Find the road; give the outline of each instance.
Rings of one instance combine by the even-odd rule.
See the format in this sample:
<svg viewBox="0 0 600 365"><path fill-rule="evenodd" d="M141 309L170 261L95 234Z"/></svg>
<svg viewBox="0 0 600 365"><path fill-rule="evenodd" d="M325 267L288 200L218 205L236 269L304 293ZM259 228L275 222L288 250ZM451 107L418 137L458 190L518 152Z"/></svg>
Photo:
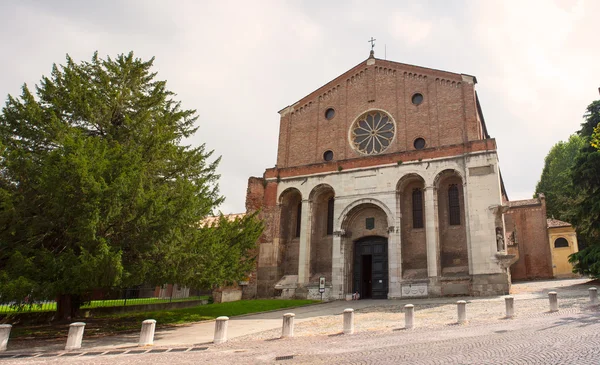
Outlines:
<svg viewBox="0 0 600 365"><path fill-rule="evenodd" d="M458 325L450 323L434 328L417 328L406 331L399 322L397 326L383 330L359 332L353 335L341 335L338 328L332 328L331 335L305 336L282 340L275 338L260 340L233 341L220 345L161 347L141 350L134 347L103 354L77 353L73 356L54 356L30 358L6 359L0 361L1 365L24 364L156 364L160 363L183 364L220 364L235 365L264 363L289 364L514 364L600 364L600 307L589 306L585 309L565 309L555 313L543 312L523 318L510 319L488 323Z"/></svg>

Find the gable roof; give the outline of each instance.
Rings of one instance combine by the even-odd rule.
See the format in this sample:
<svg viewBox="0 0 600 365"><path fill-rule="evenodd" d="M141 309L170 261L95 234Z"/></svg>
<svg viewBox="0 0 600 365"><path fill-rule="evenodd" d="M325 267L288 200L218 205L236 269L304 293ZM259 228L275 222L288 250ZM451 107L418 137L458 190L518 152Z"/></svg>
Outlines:
<svg viewBox="0 0 600 365"><path fill-rule="evenodd" d="M559 219L549 218L547 220L547 227L550 228L564 227L568 227L572 226L570 223L558 220Z"/></svg>
<svg viewBox="0 0 600 365"><path fill-rule="evenodd" d="M318 95L323 94L336 87L345 80L350 78L359 73L364 69L368 67L388 67L394 69L401 69L406 73L425 74L433 76L441 79L459 82L463 82L463 76L471 78L473 83L477 83L476 77L471 75L456 73L430 68L381 59L373 57L372 56L340 75L294 103L283 108L279 112L280 114L289 108L298 105L302 105L316 98Z"/></svg>
<svg viewBox="0 0 600 365"><path fill-rule="evenodd" d="M533 205L538 205L542 203L536 198L534 198L532 199L519 200L513 201L509 201L508 203L509 207L517 207Z"/></svg>

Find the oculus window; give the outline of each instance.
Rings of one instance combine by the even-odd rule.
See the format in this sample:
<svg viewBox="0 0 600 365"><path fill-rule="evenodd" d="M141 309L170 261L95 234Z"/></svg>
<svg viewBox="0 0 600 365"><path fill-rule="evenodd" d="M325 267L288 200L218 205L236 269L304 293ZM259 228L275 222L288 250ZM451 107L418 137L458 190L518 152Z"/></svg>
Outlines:
<svg viewBox="0 0 600 365"><path fill-rule="evenodd" d="M333 159L334 155L332 151L331 150L327 150L323 155L323 159L326 161L331 161Z"/></svg>
<svg viewBox="0 0 600 365"><path fill-rule="evenodd" d="M332 108L328 108L325 112L325 118L328 120L330 120L334 118L335 114L335 110Z"/></svg>
<svg viewBox="0 0 600 365"><path fill-rule="evenodd" d="M426 144L424 139L422 138L417 138L416 140L415 138L414 145L413 143L415 149L419 150L424 148Z"/></svg>
<svg viewBox="0 0 600 365"><path fill-rule="evenodd" d="M412 97L412 99L411 100L414 105L420 105L423 101L423 95L419 93L415 93Z"/></svg>
<svg viewBox="0 0 600 365"><path fill-rule="evenodd" d="M354 123L351 130L350 140L353 147L360 152L367 155L379 154L384 151L390 146L395 134L395 125L390 115L385 112L378 110L373 110L362 114Z"/></svg>

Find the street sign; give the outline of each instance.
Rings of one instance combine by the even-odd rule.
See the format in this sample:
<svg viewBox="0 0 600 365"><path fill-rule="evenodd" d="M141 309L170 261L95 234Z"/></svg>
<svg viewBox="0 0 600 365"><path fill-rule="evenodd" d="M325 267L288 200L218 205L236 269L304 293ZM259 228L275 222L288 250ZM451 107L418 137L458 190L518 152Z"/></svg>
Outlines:
<svg viewBox="0 0 600 365"><path fill-rule="evenodd" d="M319 291L320 293L324 293L325 291L325 277L323 276L322 275L319 279Z"/></svg>

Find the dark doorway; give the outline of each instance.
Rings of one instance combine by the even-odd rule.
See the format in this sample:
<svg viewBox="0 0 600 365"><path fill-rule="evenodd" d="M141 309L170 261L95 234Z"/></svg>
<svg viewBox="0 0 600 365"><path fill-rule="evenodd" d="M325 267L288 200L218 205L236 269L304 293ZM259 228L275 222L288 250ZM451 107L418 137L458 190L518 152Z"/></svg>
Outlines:
<svg viewBox="0 0 600 365"><path fill-rule="evenodd" d="M372 290L372 255L362 255L361 276L361 288L359 293L364 293L363 298L371 298Z"/></svg>
<svg viewBox="0 0 600 365"><path fill-rule="evenodd" d="M355 243L354 252L353 292L359 291L361 298L387 299L388 289L388 269L387 246L387 238L376 236L362 238Z"/></svg>

